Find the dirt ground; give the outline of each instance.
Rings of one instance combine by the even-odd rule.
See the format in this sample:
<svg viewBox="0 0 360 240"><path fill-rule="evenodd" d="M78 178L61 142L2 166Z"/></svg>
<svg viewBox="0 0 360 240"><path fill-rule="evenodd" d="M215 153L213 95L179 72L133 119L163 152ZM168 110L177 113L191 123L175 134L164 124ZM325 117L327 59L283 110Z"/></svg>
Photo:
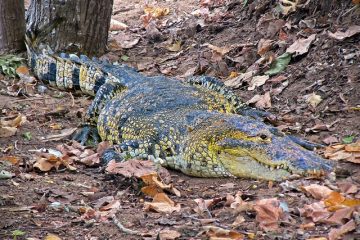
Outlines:
<svg viewBox="0 0 360 240"><path fill-rule="evenodd" d="M14 175L12 179L0 180L0 239L43 239L50 233L64 239L175 239L163 235L168 229L181 234L176 239L209 239L201 232L207 225L216 226L242 234L244 239L331 239L329 233L353 219L358 230L345 232L339 239L360 239L360 221L358 208L336 223L310 219L301 211L308 205L319 201L302 192L299 187L313 184L323 185L333 190L341 190L341 184L350 184L357 190L344 194L348 199L360 199L360 164L341 161L337 163L336 178L300 179L278 183L241 179L203 179L188 177L178 172L170 171L172 184L181 192L181 196L170 195L172 200L182 206L180 211L167 214L144 210L144 202L152 200L140 191L140 183L135 180L105 174L98 168L76 164L77 171L61 170L42 173L33 169L31 163L35 149L52 148L68 140L51 141L43 142L40 138L52 134L58 134L61 130L77 127L91 101L90 97L59 91L39 82L33 86L27 86L28 96L9 96L2 91L0 95L0 116L7 116L15 112L26 116L27 122L21 126L15 136L0 139L0 156L15 156L21 159L19 166L5 166ZM147 75L163 74L181 79L191 74L205 74L217 77L225 82L252 68L264 73L270 66L267 61L282 54L295 40L316 34L316 39L305 53L293 58L287 68L253 90L248 90L250 83L245 80L240 82L235 90L244 101L250 101L256 94L264 101L251 101L253 105L267 110L281 117L281 121L272 122L284 131L323 144L342 142L344 138L352 137L355 143L360 137L360 33L340 41L330 37L328 32L345 31L350 25L360 25L360 9L352 9L354 5L349 0L335 6L320 4L315 7L311 1L285 16L278 12L277 1L249 1L244 7L241 1L147 1L149 6L169 8L169 13L149 23L144 13L145 1L115 0L113 19L125 23L129 28L125 30L111 31L109 41L109 53L101 58L128 64ZM241 199L246 202L275 198L282 204L286 204L286 218L277 221L278 229L274 231L265 231L253 210L236 211L226 205L224 198L228 195L234 196L238 192L242 192ZM111 220L100 220L85 216L75 209L95 206L100 199L111 195L121 203L115 216L125 227L143 234L139 236L122 232ZM193 211L198 207L194 199L221 199L204 212ZM12 80L0 75L0 89L14 93ZM272 40L272 46L263 54L259 54L259 43L262 39ZM314 104L308 100L312 95L321 96L321 101ZM26 234L15 238L13 230L21 230ZM244 221L233 224L240 214ZM315 222L310 228L303 225L310 222ZM271 102L263 97L270 93ZM239 239L229 236L222 239ZM266 59L259 64L260 57ZM209 44L219 48L214 50Z"/></svg>

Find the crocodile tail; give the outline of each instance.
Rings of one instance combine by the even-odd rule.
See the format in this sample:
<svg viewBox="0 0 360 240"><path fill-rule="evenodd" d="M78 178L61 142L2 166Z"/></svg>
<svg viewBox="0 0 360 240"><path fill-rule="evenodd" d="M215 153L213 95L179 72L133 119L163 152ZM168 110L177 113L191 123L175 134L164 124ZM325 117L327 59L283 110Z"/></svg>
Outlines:
<svg viewBox="0 0 360 240"><path fill-rule="evenodd" d="M28 31L26 35L26 44L28 56L28 64L35 76L52 86L62 90L72 90L81 92L90 95L95 95L99 88L106 82L113 77L105 71L103 71L99 63L91 61L90 59L85 56L78 56L74 54L68 54L64 53L56 54L47 46L40 45L40 43L48 33L52 31L59 23L59 20L55 23L44 27L44 29L40 31Z"/></svg>

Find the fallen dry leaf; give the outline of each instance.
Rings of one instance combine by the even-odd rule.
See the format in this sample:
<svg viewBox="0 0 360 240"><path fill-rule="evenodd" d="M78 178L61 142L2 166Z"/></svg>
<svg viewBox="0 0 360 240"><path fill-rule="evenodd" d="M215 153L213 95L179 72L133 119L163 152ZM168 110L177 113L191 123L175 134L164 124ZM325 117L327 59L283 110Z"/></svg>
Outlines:
<svg viewBox="0 0 360 240"><path fill-rule="evenodd" d="M74 133L77 129L78 128L68 128L70 129L66 129L62 130L60 134L56 134L48 135L43 137L39 137L39 138L42 142L55 141L61 140L68 137Z"/></svg>
<svg viewBox="0 0 360 240"><path fill-rule="evenodd" d="M338 192L335 192L335 191L331 193L324 201L325 206L327 207L329 211L335 211L342 208L351 207L355 207L360 206L360 199L356 199L346 198Z"/></svg>
<svg viewBox="0 0 360 240"><path fill-rule="evenodd" d="M168 15L170 13L170 9L168 8L156 7L150 6L146 6L144 9L144 13L150 15L154 18L159 18Z"/></svg>
<svg viewBox="0 0 360 240"><path fill-rule="evenodd" d="M201 214L204 212L208 212L210 208L218 203L226 200L226 198L222 197L218 197L220 198L207 199L205 200L201 198L193 200L197 203L197 205L194 209L195 212L200 215Z"/></svg>
<svg viewBox="0 0 360 240"><path fill-rule="evenodd" d="M306 192L311 194L315 199L320 200L327 198L333 191L327 187L326 186L322 186L317 184L312 184L308 186L302 186L301 189Z"/></svg>
<svg viewBox="0 0 360 240"><path fill-rule="evenodd" d="M60 240L62 239L58 236L54 234L49 234L45 236L44 240Z"/></svg>
<svg viewBox="0 0 360 240"><path fill-rule="evenodd" d="M21 159L20 157L16 156L2 156L4 157L0 157L0 161L4 161L9 162L13 165L18 165L20 163Z"/></svg>
<svg viewBox="0 0 360 240"><path fill-rule="evenodd" d="M339 31L333 33L329 31L328 34L331 37L338 40L343 40L349 37L351 37L355 35L356 34L360 33L360 26L358 25L351 25L345 32Z"/></svg>
<svg viewBox="0 0 360 240"><path fill-rule="evenodd" d="M327 219L331 214L326 208L324 203L322 202L317 202L307 205L303 206L305 207L299 209L300 212L303 217L311 219L314 222L318 222L322 220Z"/></svg>
<svg viewBox="0 0 360 240"><path fill-rule="evenodd" d="M347 194L352 194L357 192L358 190L358 186L352 183L348 182L338 182L337 184L341 192Z"/></svg>
<svg viewBox="0 0 360 240"><path fill-rule="evenodd" d="M203 44L203 46L207 46L209 48L222 56L223 56L228 53L231 49L232 48L226 47L218 47L214 45L207 43L205 44Z"/></svg>
<svg viewBox="0 0 360 240"><path fill-rule="evenodd" d="M279 221L283 213L279 200L275 198L270 198L272 199L262 199L258 201L255 202L254 208L257 214L256 215L256 220L259 224L260 228L261 228L266 231L273 231L278 229L279 225Z"/></svg>
<svg viewBox="0 0 360 240"><path fill-rule="evenodd" d="M34 158L36 162L34 163L33 167L38 169L41 171L46 172L52 170L53 168L57 170L61 167L63 166L72 171L76 171L76 167L72 166L72 162L69 158L68 156L57 156L53 154L44 152L37 152Z"/></svg>
<svg viewBox="0 0 360 240"><path fill-rule="evenodd" d="M268 75L265 75L261 76L255 76L250 80L248 90L253 90L257 87L262 86L269 78L269 76Z"/></svg>
<svg viewBox="0 0 360 240"><path fill-rule="evenodd" d="M211 239L215 240L217 239L219 240L224 239L233 239L240 240L244 239L244 235L238 232L231 230L224 229L219 227L211 226L204 226L203 229L204 231L199 235L205 235Z"/></svg>
<svg viewBox="0 0 360 240"><path fill-rule="evenodd" d="M117 31L124 30L128 29L128 27L125 23L118 21L114 19L111 19L110 25L110 29L108 30L113 31Z"/></svg>
<svg viewBox="0 0 360 240"><path fill-rule="evenodd" d="M243 223L245 222L245 218L241 215L238 215L234 221L231 225L233 228L237 228L238 227Z"/></svg>
<svg viewBox="0 0 360 240"><path fill-rule="evenodd" d="M140 190L144 193L152 197L153 197L158 193L163 191L161 190L165 190L174 194L179 197L181 196L180 191L175 188L172 184L164 184L159 178L158 174L156 173L150 173L140 177L145 184L149 186L146 186L144 187Z"/></svg>
<svg viewBox="0 0 360 240"><path fill-rule="evenodd" d="M354 220L351 220L344 225L339 228L335 229L334 228L330 230L328 237L329 237L329 240L334 240L338 239L343 235L356 229L356 225Z"/></svg>
<svg viewBox="0 0 360 240"><path fill-rule="evenodd" d="M299 39L294 42L291 46L287 48L286 52L293 54L296 56L301 55L307 53L309 49L311 44L316 38L316 34L312 34L307 38L303 39Z"/></svg>
<svg viewBox="0 0 360 240"><path fill-rule="evenodd" d="M240 75L236 77L225 81L224 84L229 87L235 88L239 88L244 81L246 81L252 77L257 72L253 71L247 71L249 72L238 74Z"/></svg>
<svg viewBox="0 0 360 240"><path fill-rule="evenodd" d="M348 220L352 217L351 216L355 209L352 207L346 207L348 208L344 208L336 210L331 217L327 218L325 221L329 223L341 225L344 224L344 220Z"/></svg>
<svg viewBox="0 0 360 240"><path fill-rule="evenodd" d="M123 176L128 178L133 177L142 178L140 177L151 173L155 173L157 169L153 161L131 160L130 160L123 162L116 162L115 160L111 160L108 164L106 168L106 172L112 174L119 174Z"/></svg>
<svg viewBox="0 0 360 240"><path fill-rule="evenodd" d="M274 41L270 39L261 39L258 44L258 49L257 53L261 56L262 56L270 50L274 43Z"/></svg>
<svg viewBox="0 0 360 240"><path fill-rule="evenodd" d="M4 117L0 118L0 138L3 138L12 136L16 134L17 130L20 126L26 122L26 116L23 115L19 113L16 114L16 115Z"/></svg>
<svg viewBox="0 0 360 240"><path fill-rule="evenodd" d="M324 156L329 159L338 161L339 160L343 160L351 162L360 164L360 152L358 151L360 147L360 140L356 142L349 144L339 144L326 147L324 152Z"/></svg>
<svg viewBox="0 0 360 240"><path fill-rule="evenodd" d="M152 202L145 202L144 205L144 210L147 211L153 211L161 213L166 213L170 214L175 211L178 212L181 210L181 206L180 204L176 204L164 193L159 193L155 195Z"/></svg>
<svg viewBox="0 0 360 240"><path fill-rule="evenodd" d="M299 0L279 0L280 2L280 8L282 12L284 15L288 15L291 12L295 12L296 10L296 8L299 2Z"/></svg>
<svg viewBox="0 0 360 240"><path fill-rule="evenodd" d="M316 108L316 107L322 100L321 96L319 95L315 95L317 94L314 93L304 96L305 99L308 104L314 108Z"/></svg>
<svg viewBox="0 0 360 240"><path fill-rule="evenodd" d="M175 42L166 48L170 51L173 52L177 52L181 50L181 41L177 41Z"/></svg>
<svg viewBox="0 0 360 240"><path fill-rule="evenodd" d="M179 238L180 236L181 238L181 233L180 233L177 231L168 229L164 229L159 232L158 239L161 240L174 240Z"/></svg>
<svg viewBox="0 0 360 240"><path fill-rule="evenodd" d="M246 102L249 104L255 103L255 106L258 108L262 109L271 108L272 105L271 102L270 90L263 95L256 95L248 101Z"/></svg>

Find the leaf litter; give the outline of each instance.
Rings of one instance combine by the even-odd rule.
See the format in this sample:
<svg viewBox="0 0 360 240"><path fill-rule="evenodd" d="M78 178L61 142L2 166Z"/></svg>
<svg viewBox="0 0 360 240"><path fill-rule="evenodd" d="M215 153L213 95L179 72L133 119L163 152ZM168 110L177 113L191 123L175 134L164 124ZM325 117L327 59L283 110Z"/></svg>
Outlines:
<svg viewBox="0 0 360 240"><path fill-rule="evenodd" d="M356 73L341 71L337 66L352 60L356 67L358 58L351 50L352 42L357 40L357 31L344 25L334 30L325 25L313 16L306 17L302 26L295 16L309 10L310 1L304 4L300 1L248 2L244 10L256 19L266 19L268 29L254 28L258 31L255 35L240 26L244 34L237 35L236 42L232 42L230 31L238 32L232 24L244 21L244 12L238 11L244 4L235 5L230 1L201 1L201 5L185 10L189 13L200 10L191 20L195 23L194 39L180 32L185 16L168 2L163 6L152 7L141 20L139 16L146 7L139 7L137 26L132 18L125 19L117 18L129 28L113 30L113 35L122 35L114 45L114 51L128 58L118 58L131 64L144 56L153 61L140 70L153 75L159 69L169 75L181 75L191 68L190 74L210 74L226 80L227 84L244 94L244 101L258 95L252 105L276 111L290 120L296 114L304 119L286 121L288 131L304 133L311 137L317 136L328 122L323 120L323 115L343 118L336 126L331 126L332 136L328 152L330 158L343 164L352 171L358 166L353 163L347 163L345 159L357 159L358 136L356 132L344 132L345 118L353 119L358 104L351 100L357 93L347 87L356 88ZM58 158L65 155L69 164L76 167L76 172L66 170L66 165L59 165L59 171L32 172L31 168L26 170L39 178L26 180L24 171L29 164L25 155L17 156L25 141L21 139L21 144L14 143L1 146L1 151L21 160L13 166L16 170L12 177L17 184L8 183L14 190L37 183L57 189L62 184L76 194L80 193L80 199L68 204L57 205L57 201L51 203L52 209L60 209L58 217L68 217L67 209L74 209L73 221L83 221L67 229L69 235L74 228L83 233L83 223L93 227L95 237L103 222L111 221L114 212L125 225L148 233L157 232L153 236L188 239L202 233L214 239L224 237L259 239L270 234L286 240L289 232L302 239L339 239L347 235L356 234L358 207L359 190L356 175L350 176L340 184L328 179L309 179L289 182L286 189L280 189L277 183L270 184L244 180L235 180L235 186L227 185L229 180L197 180L172 172L162 176L157 165L143 175L151 180L150 195L141 191L145 184L135 172L141 172L142 166L132 163L126 167L113 162L107 174L96 172L100 151L69 144L60 151L62 155L52 154ZM332 31L343 45L344 53L354 54L352 58L345 59L339 52L343 51L331 45L331 34L325 34ZM50 194L49 199L66 199L66 195L58 196L37 187L24 190L31 194ZM161 42L146 41L153 37L145 34L144 26L149 24ZM48 127L54 122L39 122L40 129L45 124L47 132L59 134L60 127ZM321 101L315 96L315 100L294 105L302 97L313 93L321 97ZM27 123L17 128L18 134L1 140L15 139L28 131ZM57 149L50 140L36 145L37 148ZM284 64L279 64L278 60L289 49L292 58L287 55ZM317 83L310 87L299 84L304 79ZM170 191L170 185L182 192L180 198ZM26 115L32 127L34 116L26 110ZM34 144L38 136L46 135L32 133L33 138L27 142ZM353 79L348 83L337 76L336 71L341 72L344 78ZM66 121L59 119L63 129L71 129ZM349 91L337 103L335 95ZM352 136L351 140L338 144L345 136ZM156 220L160 216L164 217L163 225L157 224ZM249 43L253 39L264 39L263 45L257 42ZM121 239L127 239L120 232L112 233ZM274 6L281 3L280 12L287 17L278 16L279 9ZM338 90L329 81L337 82L342 89ZM195 38L199 39L200 34L204 35L199 44L194 42ZM121 46L122 38L127 41L128 47ZM48 217L49 207L40 213ZM64 141L66 134L53 139ZM83 163L91 167L86 169L87 175L83 174L84 168ZM316 71L316 75L310 76L312 65ZM262 200L270 201L274 204L263 205ZM264 74L272 77L265 80L260 78ZM278 230L268 232L267 225ZM334 103L329 101L329 96L334 96ZM200 45L211 42L212 47ZM202 230L200 226L214 225ZM221 66L225 66L226 71L219 71ZM38 226L56 226L42 223ZM267 16L268 10L276 13ZM316 32L316 41L311 38ZM19 106L16 111L23 112ZM346 106L341 104L346 99ZM145 212L144 205L149 207ZM327 61L335 58L335 62ZM296 231L300 228L306 231ZM251 92L246 91L250 86ZM304 130L312 127L311 131ZM353 129L357 126L355 121ZM19 198L20 203L25 202Z"/></svg>

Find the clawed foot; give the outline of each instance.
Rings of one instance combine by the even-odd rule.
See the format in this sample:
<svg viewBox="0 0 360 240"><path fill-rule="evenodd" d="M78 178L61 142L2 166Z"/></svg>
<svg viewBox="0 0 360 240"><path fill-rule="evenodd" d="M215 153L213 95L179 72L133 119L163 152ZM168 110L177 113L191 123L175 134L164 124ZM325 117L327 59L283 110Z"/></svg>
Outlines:
<svg viewBox="0 0 360 240"><path fill-rule="evenodd" d="M78 142L82 145L97 145L100 141L100 137L97 130L96 126L86 125L76 131L74 135L72 136L72 140L74 140Z"/></svg>

